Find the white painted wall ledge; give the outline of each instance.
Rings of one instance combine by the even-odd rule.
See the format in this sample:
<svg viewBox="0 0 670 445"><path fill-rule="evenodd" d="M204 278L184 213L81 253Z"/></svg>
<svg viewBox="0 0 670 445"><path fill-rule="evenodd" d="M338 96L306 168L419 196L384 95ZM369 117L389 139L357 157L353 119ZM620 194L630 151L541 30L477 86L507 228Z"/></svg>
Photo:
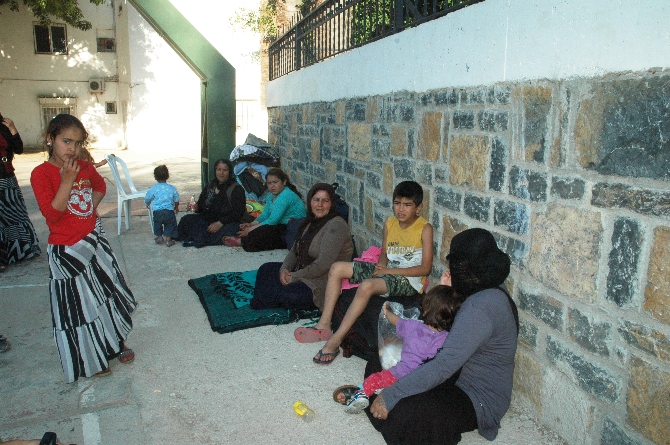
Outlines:
<svg viewBox="0 0 670 445"><path fill-rule="evenodd" d="M266 85L266 105L271 107L387 94L402 90L420 92L447 87L469 87L487 85L503 81L518 81L600 76L609 73L670 68L670 2L666 0L588 0L487 0L443 17L274 80Z"/></svg>

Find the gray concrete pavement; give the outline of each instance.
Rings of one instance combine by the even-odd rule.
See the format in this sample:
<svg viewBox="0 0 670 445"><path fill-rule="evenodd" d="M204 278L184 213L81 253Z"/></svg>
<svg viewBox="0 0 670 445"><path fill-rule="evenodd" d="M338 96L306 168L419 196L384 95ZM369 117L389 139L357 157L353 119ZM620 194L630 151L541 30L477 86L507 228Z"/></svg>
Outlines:
<svg viewBox="0 0 670 445"><path fill-rule="evenodd" d="M269 444L384 444L383 437L372 428L364 415L348 415L331 398L332 389L344 383L360 383L365 363L358 358L339 358L328 368L311 363L319 345L299 344L293 339L293 330L303 322L282 326L269 326L226 334L213 333L197 296L188 286L186 280L212 273L256 269L262 262L283 260L286 250L252 254L224 246L199 249L154 245L147 216L133 216L130 230L116 235L116 218L103 218L103 226L139 305L133 317L135 326L127 343L137 352L133 364L112 363L111 376L82 379L73 384L65 384L52 334L48 293L48 264L45 256L9 267L0 277L0 331L12 341L12 350L0 355L0 439L41 437L44 431L56 431L62 442L90 445L226 444L230 443ZM171 181L185 198L200 190L200 168L197 158L153 153L149 156L127 151L115 153L126 160L139 188L153 185L153 167L164 162L171 169ZM537 425L528 414L512 410L503 420L497 444L561 444L560 439ZM37 153L16 157L17 176L45 251L48 232L29 185L30 170L45 158ZM292 403L302 399L317 413L314 422L306 423L293 413ZM464 435L463 444L470 445L489 443L475 432ZM116 203L116 191L110 183L105 202ZM108 167L101 167L100 173L111 179ZM105 152L93 151L97 161Z"/></svg>

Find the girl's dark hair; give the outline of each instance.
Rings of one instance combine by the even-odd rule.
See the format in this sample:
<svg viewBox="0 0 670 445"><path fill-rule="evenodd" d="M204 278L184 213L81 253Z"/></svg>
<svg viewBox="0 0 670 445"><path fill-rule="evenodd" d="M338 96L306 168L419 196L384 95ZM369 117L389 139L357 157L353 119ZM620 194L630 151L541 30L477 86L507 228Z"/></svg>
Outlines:
<svg viewBox="0 0 670 445"><path fill-rule="evenodd" d="M463 298L458 295L451 286L441 285L437 285L428 291L424 297L422 302L423 316L425 324L437 329L447 331L451 329L454 319L463 302Z"/></svg>
<svg viewBox="0 0 670 445"><path fill-rule="evenodd" d="M81 121L73 115L67 114L59 114L52 119L49 123L45 133L45 142L47 142L47 137L50 137L51 141L51 145L47 145L49 158L53 153L53 149L56 137L64 130L68 128L74 127L80 130L83 134L83 141L82 145L85 149L87 146L87 140L89 135Z"/></svg>
<svg viewBox="0 0 670 445"><path fill-rule="evenodd" d="M234 172L233 163L228 159L222 158L215 161L214 166L215 171L219 164L224 164L228 167L229 171L229 180L232 179L236 179L236 176Z"/></svg>
<svg viewBox="0 0 670 445"><path fill-rule="evenodd" d="M160 182L164 182L168 180L169 178L169 171L166 165L158 165L154 170L154 177L156 181Z"/></svg>
<svg viewBox="0 0 670 445"><path fill-rule="evenodd" d="M286 181L286 186L299 196L301 200L303 197L302 195L295 186L295 185L291 183L289 176L281 169L277 167L272 167L267 172L266 176L274 176L278 178L283 182Z"/></svg>
<svg viewBox="0 0 670 445"><path fill-rule="evenodd" d="M79 159L93 163L95 162L94 159L90 153L87 148L83 147L80 150L79 155Z"/></svg>

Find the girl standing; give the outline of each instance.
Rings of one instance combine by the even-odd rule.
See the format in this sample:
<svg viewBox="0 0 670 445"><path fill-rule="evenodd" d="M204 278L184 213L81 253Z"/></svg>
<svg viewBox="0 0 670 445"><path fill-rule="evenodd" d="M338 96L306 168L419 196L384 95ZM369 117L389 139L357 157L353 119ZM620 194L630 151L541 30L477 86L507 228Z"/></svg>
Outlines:
<svg viewBox="0 0 670 445"><path fill-rule="evenodd" d="M134 358L134 352L123 344L132 328L131 315L137 304L127 285L102 228L96 209L106 192L105 181L90 162L77 159L81 148L85 146L88 135L82 123L75 116L60 114L50 121L46 135L49 159L34 169L31 176L31 183L41 212L44 216L50 232L47 251L50 268L50 295L54 338L58 348L66 382L71 384L81 376L107 375L111 372L108 361L117 356L122 363L130 363Z"/></svg>
<svg viewBox="0 0 670 445"><path fill-rule="evenodd" d="M12 163L13 155L23 153L23 143L12 119L4 118L0 113L0 272L4 272L9 264L25 259L33 258L41 253L37 236L34 228L29 218L24 199L17 181Z"/></svg>

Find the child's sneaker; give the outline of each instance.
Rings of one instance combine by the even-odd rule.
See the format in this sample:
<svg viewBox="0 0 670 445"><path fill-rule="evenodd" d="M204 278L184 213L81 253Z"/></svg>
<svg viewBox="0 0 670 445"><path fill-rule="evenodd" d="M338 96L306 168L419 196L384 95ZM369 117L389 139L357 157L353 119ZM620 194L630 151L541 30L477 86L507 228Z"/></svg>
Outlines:
<svg viewBox="0 0 670 445"><path fill-rule="evenodd" d="M363 392L359 392L353 396L346 405L345 412L351 414L358 414L360 413L369 406L369 399L367 395Z"/></svg>
<svg viewBox="0 0 670 445"><path fill-rule="evenodd" d="M166 241L165 245L167 246L165 247L170 247L174 245L175 243L175 241L171 240L167 241Z"/></svg>
<svg viewBox="0 0 670 445"><path fill-rule="evenodd" d="M154 239L156 244L161 244L165 241L164 240L163 236L158 236Z"/></svg>

